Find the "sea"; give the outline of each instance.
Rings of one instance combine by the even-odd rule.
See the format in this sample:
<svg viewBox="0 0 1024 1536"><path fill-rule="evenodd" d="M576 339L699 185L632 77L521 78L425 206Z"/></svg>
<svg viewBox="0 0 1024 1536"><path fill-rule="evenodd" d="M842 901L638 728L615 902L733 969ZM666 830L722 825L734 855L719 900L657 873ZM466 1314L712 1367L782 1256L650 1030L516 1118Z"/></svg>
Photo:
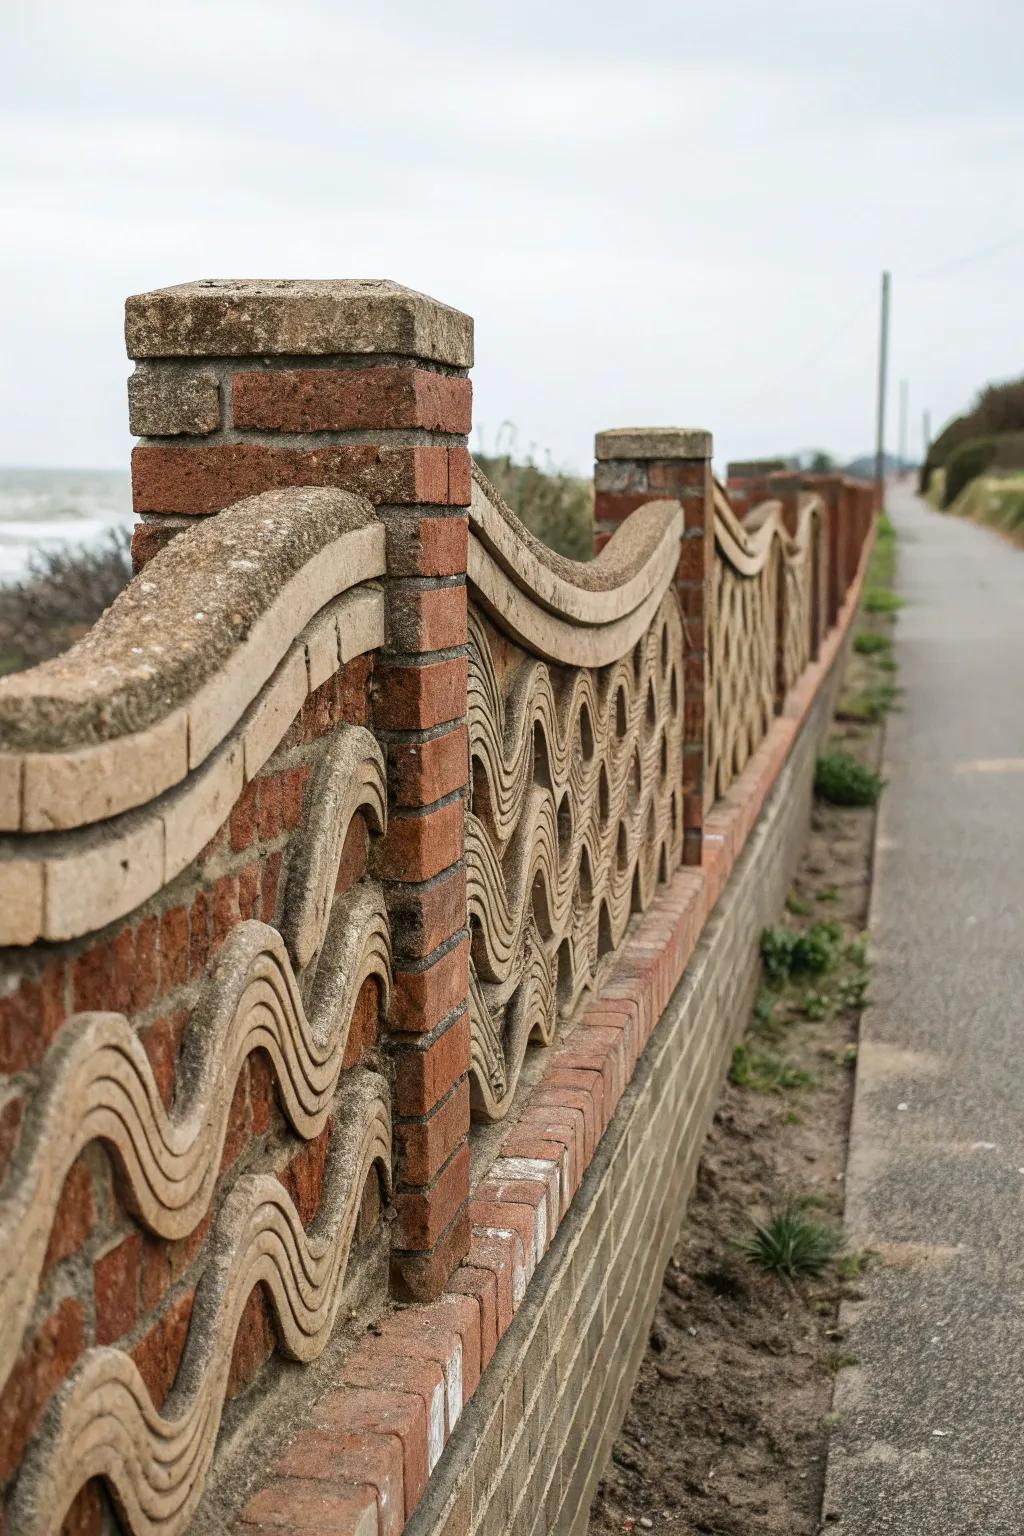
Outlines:
<svg viewBox="0 0 1024 1536"><path fill-rule="evenodd" d="M129 472L119 470L7 468L0 467L0 585L9 584L30 573L34 556L48 550L96 545L111 528L129 528L133 521Z"/></svg>

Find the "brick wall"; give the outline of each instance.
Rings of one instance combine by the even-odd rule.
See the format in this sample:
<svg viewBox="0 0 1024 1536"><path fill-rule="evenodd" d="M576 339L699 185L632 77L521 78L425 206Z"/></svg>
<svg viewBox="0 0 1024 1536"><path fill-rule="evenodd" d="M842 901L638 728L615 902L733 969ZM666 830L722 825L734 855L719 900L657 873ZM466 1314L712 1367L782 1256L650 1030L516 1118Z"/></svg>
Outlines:
<svg viewBox="0 0 1024 1536"><path fill-rule="evenodd" d="M182 874L126 919L82 941L0 953L5 983L0 1012L0 1179L14 1154L44 1057L73 1013L116 1010L127 1014L148 1056L164 1103L171 1105L178 1073L180 1048L209 969L229 933L246 918L278 924L298 831L308 814L309 784L326 746L340 727L369 723L373 657L359 656L312 693L280 744L199 857ZM295 1136L282 1115L269 1059L259 1050L244 1063L237 1080L216 1189L207 1214L189 1235L173 1242L155 1237L133 1217L116 1165L100 1143L92 1143L73 1164L64 1182L34 1313L13 1371L0 1393L0 1487L9 1482L52 1397L87 1348L113 1344L129 1353L158 1407L175 1379L187 1335L196 1284L207 1260L204 1248L225 1197L246 1171L274 1172L289 1191L307 1224L315 1218L331 1125L312 1143ZM258 1287L251 1295L235 1343L228 1392L233 1399L253 1384L274 1348L275 1336L264 1294ZM359 996L344 1062L345 1069L377 1060L381 1022L376 982L370 979ZM348 833L336 887L341 896L365 875L371 839L366 822L358 813ZM374 1235L380 1216L380 1188L367 1184L354 1269L375 1266L378 1295L382 1278ZM112 1517L99 1484L89 1484L79 1495L65 1525L69 1532L97 1531Z"/></svg>

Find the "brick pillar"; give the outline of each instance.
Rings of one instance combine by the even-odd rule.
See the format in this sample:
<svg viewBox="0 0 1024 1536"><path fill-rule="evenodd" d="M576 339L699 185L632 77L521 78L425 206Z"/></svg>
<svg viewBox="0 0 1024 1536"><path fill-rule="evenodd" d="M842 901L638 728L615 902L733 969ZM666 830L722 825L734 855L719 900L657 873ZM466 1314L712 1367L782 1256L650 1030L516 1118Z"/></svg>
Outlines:
<svg viewBox="0 0 1024 1536"><path fill-rule="evenodd" d="M854 577L858 566L865 510L873 501L873 487L854 480L844 481L841 520L841 545L839 563L842 585L839 599L842 603Z"/></svg>
<svg viewBox="0 0 1024 1536"><path fill-rule="evenodd" d="M685 526L676 580L684 619L684 720L683 773L684 863L700 865L704 808L705 720L709 676L706 637L712 616L714 543L714 515L711 434L700 428L614 429L598 433L595 440L595 521L598 550L630 512L654 499L679 499L683 506Z"/></svg>
<svg viewBox="0 0 1024 1536"><path fill-rule="evenodd" d="M799 512L799 500L803 482L799 474L784 470L768 476L766 486L766 497L781 502L783 523L788 533L795 537L798 528Z"/></svg>
<svg viewBox="0 0 1024 1536"><path fill-rule="evenodd" d="M470 467L467 439L471 424L472 319L462 313L390 282L244 282L192 283L128 299L126 318L127 351L138 363L129 386L132 428L144 437L132 456L136 560L142 562L195 519L266 489L305 485L334 486L362 493L374 503L387 528L387 646L374 660L373 727L388 759L389 831L372 852L376 873L385 882L396 968L389 1037L394 1067L396 1211L392 1276L399 1295L434 1297L469 1249L468 924L464 862L464 793L468 775L466 562Z"/></svg>
<svg viewBox="0 0 1024 1536"><path fill-rule="evenodd" d="M781 712L784 706L787 690L785 651L785 639L788 620L788 594L785 578L785 558L780 547L776 545L777 555L776 631L775 642L775 712ZM799 517L799 500L802 484L800 475L787 470L772 473L767 477L766 492L768 499L780 501L783 525L790 536L796 536Z"/></svg>
<svg viewBox="0 0 1024 1536"><path fill-rule="evenodd" d="M831 628L835 623L845 590L843 575L845 567L845 529L849 514L846 487L848 483L841 474L806 474L803 478L804 487L820 495L825 505L825 522L827 534L827 571L825 617L825 628Z"/></svg>

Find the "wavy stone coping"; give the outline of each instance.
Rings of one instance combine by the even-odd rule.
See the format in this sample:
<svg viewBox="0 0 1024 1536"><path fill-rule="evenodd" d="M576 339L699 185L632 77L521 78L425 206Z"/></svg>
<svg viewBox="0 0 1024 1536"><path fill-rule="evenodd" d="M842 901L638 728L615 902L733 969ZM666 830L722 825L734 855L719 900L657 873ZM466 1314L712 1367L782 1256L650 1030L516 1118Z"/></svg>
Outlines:
<svg viewBox="0 0 1024 1536"><path fill-rule="evenodd" d="M576 562L558 554L533 537L474 464L467 576L483 609L519 644L548 660L567 665L601 666L621 658L644 632L674 576L684 524L680 503L667 500L653 501L631 515L592 562Z"/></svg>
<svg viewBox="0 0 1024 1536"><path fill-rule="evenodd" d="M380 588L369 586L346 593L325 607L295 640L257 698L250 705L237 729L185 780L142 809L131 810L100 825L62 834L0 838L0 865L4 898L0 911L0 945L26 946L40 940L68 940L95 931L134 910L188 866L227 818L243 790L284 736L307 697L352 657L380 647L384 641L384 597Z"/></svg>
<svg viewBox="0 0 1024 1536"><path fill-rule="evenodd" d="M385 571L385 534L367 500L338 490L305 488L264 493L239 503L166 546L131 582L88 633L65 654L32 669L0 680L0 831L41 832L66 829L110 818L156 798L204 762L234 727L306 625L340 593Z"/></svg>
<svg viewBox="0 0 1024 1536"><path fill-rule="evenodd" d="M801 556L809 541L814 518L824 514L824 504L817 494L801 495L797 535L790 535L784 524L781 501L769 500L759 504L740 521L732 507L726 491L716 482L714 487L715 541L717 550L740 575L755 576L763 569L775 538L780 538L789 554Z"/></svg>

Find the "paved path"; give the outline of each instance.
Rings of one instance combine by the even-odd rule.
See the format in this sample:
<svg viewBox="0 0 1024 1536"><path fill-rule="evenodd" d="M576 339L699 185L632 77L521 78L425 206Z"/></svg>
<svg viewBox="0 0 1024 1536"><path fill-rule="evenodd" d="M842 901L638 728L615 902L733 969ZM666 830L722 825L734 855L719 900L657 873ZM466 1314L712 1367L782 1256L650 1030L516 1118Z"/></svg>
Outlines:
<svg viewBox="0 0 1024 1536"><path fill-rule="evenodd" d="M847 1185L847 1221L854 1243L880 1249L884 1259L863 1278L864 1301L844 1308L848 1350L860 1361L838 1378L836 1408L842 1416L832 1441L822 1531L847 1536L1020 1536L1024 1529L1024 554L984 529L932 512L905 490L893 490L887 501L901 537L897 584L907 603L894 632L905 706L889 723L871 920L872 1006L864 1017Z"/></svg>

